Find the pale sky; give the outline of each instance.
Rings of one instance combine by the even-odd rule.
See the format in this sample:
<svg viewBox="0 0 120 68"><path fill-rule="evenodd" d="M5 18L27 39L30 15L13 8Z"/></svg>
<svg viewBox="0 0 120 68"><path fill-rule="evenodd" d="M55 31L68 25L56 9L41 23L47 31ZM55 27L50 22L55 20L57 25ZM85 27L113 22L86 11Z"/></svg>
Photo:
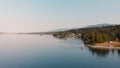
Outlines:
<svg viewBox="0 0 120 68"><path fill-rule="evenodd" d="M47 31L57 29L77 27L82 27L90 25L98 24L102 23L119 24L120 22L120 0L0 0L0 32L36 32Z"/></svg>

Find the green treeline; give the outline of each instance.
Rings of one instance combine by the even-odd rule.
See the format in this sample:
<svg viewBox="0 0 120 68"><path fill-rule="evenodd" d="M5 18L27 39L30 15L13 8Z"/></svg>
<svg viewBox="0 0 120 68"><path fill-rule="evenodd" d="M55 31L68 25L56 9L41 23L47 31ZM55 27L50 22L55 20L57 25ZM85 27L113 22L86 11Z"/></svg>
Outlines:
<svg viewBox="0 0 120 68"><path fill-rule="evenodd" d="M88 30L84 33L82 34L82 38L85 42L86 43L91 44L100 43L112 41L120 41L120 26L118 25L114 26L112 26L102 27L92 28Z"/></svg>
<svg viewBox="0 0 120 68"><path fill-rule="evenodd" d="M74 29L66 31L61 32L57 32L53 35L57 37L59 34L59 36L64 38L67 37L69 36L67 35L74 34L76 35L74 36L79 36L77 35L81 34L81 38L83 39L85 43L90 44L100 43L112 41L120 41L120 25L114 25L110 26L100 27L88 28L84 28Z"/></svg>

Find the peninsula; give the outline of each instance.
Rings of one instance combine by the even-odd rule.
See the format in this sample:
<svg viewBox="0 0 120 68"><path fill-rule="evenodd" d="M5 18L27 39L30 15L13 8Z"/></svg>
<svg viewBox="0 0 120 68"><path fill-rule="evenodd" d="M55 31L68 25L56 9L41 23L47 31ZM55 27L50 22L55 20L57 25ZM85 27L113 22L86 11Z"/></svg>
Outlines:
<svg viewBox="0 0 120 68"><path fill-rule="evenodd" d="M81 28L68 30L66 31L56 32L52 35L58 38L69 38L73 37L82 39L86 45L87 44L89 47L96 48L108 48L112 49L110 48L115 49L120 49L120 25L108 25L110 26L105 26L95 27Z"/></svg>

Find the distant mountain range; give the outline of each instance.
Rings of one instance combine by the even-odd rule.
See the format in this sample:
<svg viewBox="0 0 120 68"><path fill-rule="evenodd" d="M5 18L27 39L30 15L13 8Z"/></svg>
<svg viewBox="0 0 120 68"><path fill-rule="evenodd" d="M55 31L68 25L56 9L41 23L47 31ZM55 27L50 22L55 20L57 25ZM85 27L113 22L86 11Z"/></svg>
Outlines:
<svg viewBox="0 0 120 68"><path fill-rule="evenodd" d="M0 32L0 34L53 34L54 32L67 31L73 29L79 29L79 27L75 27L71 28L68 28L58 29L46 32L31 32L25 33L27 32L23 33L10 33L4 32ZM103 24L91 25L84 27L82 28L87 28L100 27L107 26L111 26L113 24L104 23Z"/></svg>
<svg viewBox="0 0 120 68"><path fill-rule="evenodd" d="M20 34L53 34L55 32L67 31L73 29L79 29L79 27L74 27L72 28L68 28L58 29L46 32L36 32L24 33L17 33ZM104 23L102 24L90 25L82 28L89 28L100 27L107 26L111 26L113 24Z"/></svg>
<svg viewBox="0 0 120 68"><path fill-rule="evenodd" d="M56 32L61 31L65 31L73 29L79 29L76 27L77 28L74 27L72 28L68 28L56 29L48 32Z"/></svg>
<svg viewBox="0 0 120 68"><path fill-rule="evenodd" d="M85 27L85 28L89 28L98 27L109 26L113 24L104 23L103 24L91 25Z"/></svg>
<svg viewBox="0 0 120 68"><path fill-rule="evenodd" d="M98 27L109 26L113 24L104 23L102 24L90 25L82 28L89 28ZM77 27L75 28L70 28L58 29L50 31L50 32L54 32L65 31L73 29L79 29Z"/></svg>

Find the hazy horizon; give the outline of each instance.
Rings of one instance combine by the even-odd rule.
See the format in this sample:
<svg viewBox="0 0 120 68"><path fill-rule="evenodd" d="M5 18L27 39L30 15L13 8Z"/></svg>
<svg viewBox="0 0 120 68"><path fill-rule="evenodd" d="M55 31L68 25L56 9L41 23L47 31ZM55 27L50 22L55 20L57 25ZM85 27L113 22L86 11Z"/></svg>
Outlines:
<svg viewBox="0 0 120 68"><path fill-rule="evenodd" d="M49 31L53 30L66 28L85 27L85 26L99 24L104 23L115 24L119 24L120 20L120 10L119 8L120 4L120 0L84 0L18 0L4 0L0 1L0 22L0 32L42 32Z"/></svg>

